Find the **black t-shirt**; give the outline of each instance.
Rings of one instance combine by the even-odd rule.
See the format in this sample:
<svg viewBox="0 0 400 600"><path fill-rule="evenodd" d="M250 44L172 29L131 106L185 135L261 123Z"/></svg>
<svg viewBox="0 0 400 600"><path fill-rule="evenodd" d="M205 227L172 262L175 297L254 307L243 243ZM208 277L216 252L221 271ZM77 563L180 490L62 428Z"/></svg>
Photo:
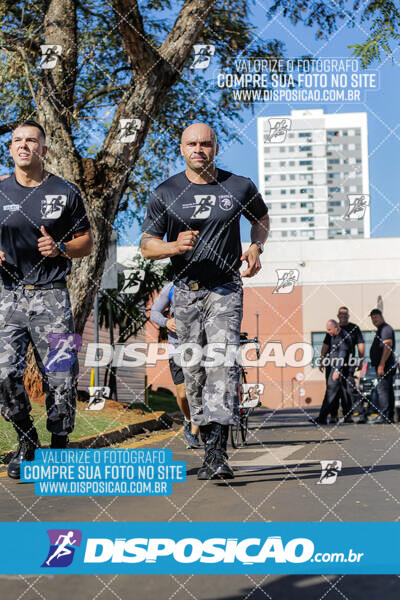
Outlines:
<svg viewBox="0 0 400 600"><path fill-rule="evenodd" d="M396 359L394 355L395 345L395 340L394 331L391 326L384 322L377 330L372 344L370 350L370 356L371 362L374 367L378 367L381 359L384 347L383 340L392 340L392 351L387 359L384 367L385 371L386 371L396 363Z"/></svg>
<svg viewBox="0 0 400 600"><path fill-rule="evenodd" d="M336 369L340 371L347 370L349 358L352 352L352 340L350 334L342 327L338 334L334 336L330 336L331 338L330 354L331 366Z"/></svg>
<svg viewBox="0 0 400 600"><path fill-rule="evenodd" d="M19 283L32 284L45 284L64 280L71 268L71 261L65 257L59 256L53 258L42 256L38 250L38 239L43 236L39 228L43 225L56 242L65 242L73 239L73 234L89 230L90 226L79 190L75 185L51 174L40 185L33 187L26 187L19 184L14 175L0 182L0 248L5 254L5 261L0 269L0 274L5 286L14 286Z"/></svg>
<svg viewBox="0 0 400 600"><path fill-rule="evenodd" d="M350 322L345 326L341 326L341 329L343 329L350 335L352 343L352 352L354 355L355 346L360 343L364 343L364 339L361 331L358 325ZM332 337L327 333L324 339L323 343L330 347L331 343Z"/></svg>
<svg viewBox="0 0 400 600"><path fill-rule="evenodd" d="M203 282L228 280L237 276L240 265L241 248L239 219L243 213L251 222L267 214L268 209L253 182L249 179L218 169L217 181L209 184L197 184L190 182L184 171L170 178L159 186L153 193L148 204L142 230L146 233L159 237L167 236L167 241L175 241L181 231L198 230L199 235L193 250L181 255L171 257L175 278L187 281L199 281Z"/></svg>

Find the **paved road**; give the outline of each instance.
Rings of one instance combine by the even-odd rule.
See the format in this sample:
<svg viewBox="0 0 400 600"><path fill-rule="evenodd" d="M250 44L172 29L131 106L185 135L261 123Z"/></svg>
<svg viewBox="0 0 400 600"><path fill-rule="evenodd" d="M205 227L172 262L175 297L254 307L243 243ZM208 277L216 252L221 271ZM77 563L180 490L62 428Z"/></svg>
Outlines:
<svg viewBox="0 0 400 600"><path fill-rule="evenodd" d="M124 447L172 448L174 459L186 461L188 476L186 483L175 485L172 497L120 498L38 498L34 496L33 486L14 482L5 477L0 478L0 508L3 521L123 521L398 521L400 512L399 469L400 425L345 425L320 428L309 424L305 414L298 410L284 410L274 413L261 409L253 416L248 446L230 452L230 461L237 475L232 482L198 482L195 473L202 459L202 452L186 450L180 428L139 442L125 443ZM53 600L67 597L129 600L155 597L161 600L240 600L276 600L337 598L343 600L375 600L385 595L387 600L397 599L400 594L400 578L393 576L182 576L167 576L149 577L141 576L71 576L15 578L0 576L7 600L23 598ZM344 466L334 485L317 485L321 472L320 460L340 460Z"/></svg>

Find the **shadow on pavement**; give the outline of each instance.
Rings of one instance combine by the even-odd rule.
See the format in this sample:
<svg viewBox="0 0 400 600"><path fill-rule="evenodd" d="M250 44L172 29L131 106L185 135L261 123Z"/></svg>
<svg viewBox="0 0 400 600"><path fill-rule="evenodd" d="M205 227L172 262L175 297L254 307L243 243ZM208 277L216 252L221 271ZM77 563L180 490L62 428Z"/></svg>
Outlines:
<svg viewBox="0 0 400 600"><path fill-rule="evenodd" d="M358 576L354 575L336 576L313 575L305 576L292 575L288 576L266 576L271 580L257 586L258 577L250 576L249 579L254 580L254 586L249 586L241 589L239 593L234 595L201 596L202 600L242 600L246 598L253 600L319 600L323 598L347 600L379 600L383 597L387 600L394 600L400 598L400 579L393 575L368 575Z"/></svg>

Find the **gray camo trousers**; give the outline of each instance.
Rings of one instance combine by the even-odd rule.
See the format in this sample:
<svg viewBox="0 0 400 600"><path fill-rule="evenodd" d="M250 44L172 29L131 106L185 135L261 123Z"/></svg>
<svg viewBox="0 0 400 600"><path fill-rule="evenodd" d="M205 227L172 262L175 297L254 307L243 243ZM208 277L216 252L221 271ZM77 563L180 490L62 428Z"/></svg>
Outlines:
<svg viewBox="0 0 400 600"><path fill-rule="evenodd" d="M243 293L241 282L230 282L210 289L201 288L196 291L191 291L181 283L175 285L174 298L174 308L177 333L180 345L185 344L189 346L196 344L202 346L217 343L225 346L228 350L227 355L231 355L239 348ZM186 358L182 364L185 381L186 392L193 424L202 426L214 421L224 425L237 423L238 415L238 390L239 370L236 363L229 366L208 366L198 361L196 365Z"/></svg>
<svg viewBox="0 0 400 600"><path fill-rule="evenodd" d="M78 372L77 347L68 289L32 290L18 288L14 290L2 290L0 297L0 412L7 421L16 422L27 417L31 409L30 402L23 381L29 342L32 342L35 358L42 375L42 388L46 395L47 429L54 434L64 434L73 431L75 418L76 388Z"/></svg>

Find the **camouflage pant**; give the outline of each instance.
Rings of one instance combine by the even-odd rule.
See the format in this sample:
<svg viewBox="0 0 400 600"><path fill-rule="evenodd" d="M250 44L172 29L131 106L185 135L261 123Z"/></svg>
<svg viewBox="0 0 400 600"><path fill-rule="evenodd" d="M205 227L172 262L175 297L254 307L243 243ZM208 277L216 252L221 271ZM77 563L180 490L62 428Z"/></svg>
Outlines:
<svg viewBox="0 0 400 600"><path fill-rule="evenodd" d="M0 408L2 416L9 421L16 422L24 418L29 414L31 407L23 382L28 344L32 343L37 364L42 374L42 389L46 393L47 429L53 433L70 433L74 427L78 362L76 352L76 336L72 335L74 331L74 326L68 289L30 290L18 288L14 290L3 290L0 297Z"/></svg>
<svg viewBox="0 0 400 600"><path fill-rule="evenodd" d="M174 307L178 339L180 344L197 344L203 346L207 344L223 343L233 352L239 347L243 292L241 283L231 282L210 289L201 288L196 291L191 291L186 287L175 286L174 299ZM192 422L196 425L204 425L211 422L217 422L223 424L234 424L238 417L238 385L239 371L237 365L227 366L206 366L199 364L188 366L182 363Z"/></svg>

